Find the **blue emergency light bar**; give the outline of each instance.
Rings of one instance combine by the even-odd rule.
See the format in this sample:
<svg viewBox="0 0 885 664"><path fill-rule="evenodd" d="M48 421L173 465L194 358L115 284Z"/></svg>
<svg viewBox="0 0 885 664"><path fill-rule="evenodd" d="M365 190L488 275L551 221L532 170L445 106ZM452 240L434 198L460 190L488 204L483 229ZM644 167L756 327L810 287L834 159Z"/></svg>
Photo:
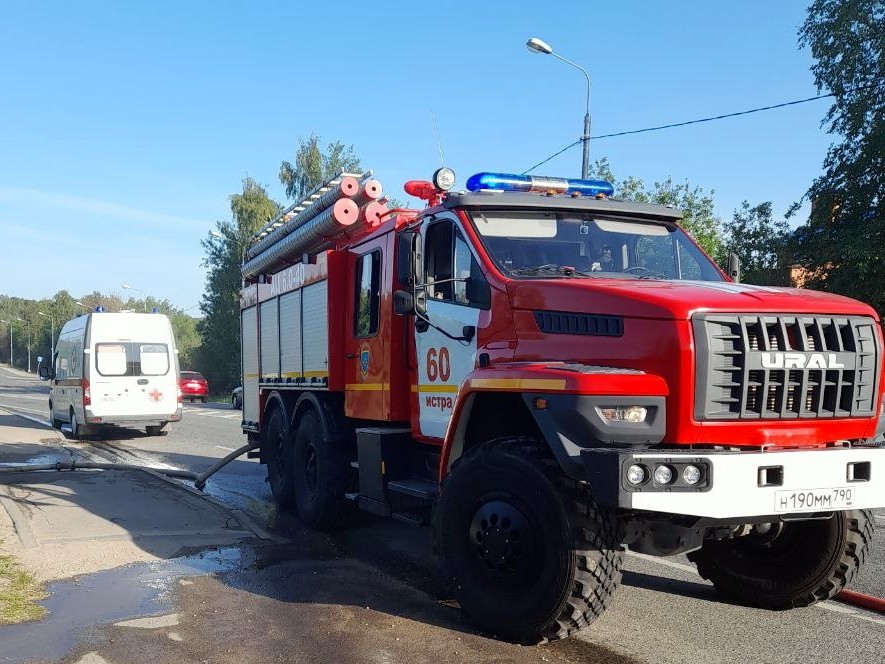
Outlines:
<svg viewBox="0 0 885 664"><path fill-rule="evenodd" d="M578 194L586 196L611 196L615 190L612 184L603 180L591 180L575 179L482 172L471 176L467 181L466 186L469 191L491 190L547 193L552 192L559 194Z"/></svg>

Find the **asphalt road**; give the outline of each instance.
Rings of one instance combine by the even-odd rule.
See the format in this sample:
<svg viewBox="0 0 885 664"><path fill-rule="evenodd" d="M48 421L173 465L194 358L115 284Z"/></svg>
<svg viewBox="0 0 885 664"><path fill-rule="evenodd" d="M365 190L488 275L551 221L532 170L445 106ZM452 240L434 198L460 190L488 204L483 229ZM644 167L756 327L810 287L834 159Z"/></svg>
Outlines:
<svg viewBox="0 0 885 664"><path fill-rule="evenodd" d="M885 616L830 601L809 608L784 612L763 611L723 603L709 584L703 581L684 557L657 559L628 552L624 583L608 612L575 642L558 644L539 654L539 662L548 655L562 661L733 662L781 662L785 661L879 663L885 650ZM183 421L172 426L167 436L149 438L138 432L90 443L72 443L101 458L156 466L169 465L200 471L246 442L239 429L239 413L226 404L186 404ZM372 568L404 588L420 591L444 604L448 594L437 576L430 549L429 531L364 515L358 527L331 537L332 546L345 561ZM242 457L212 477L206 490L221 501L246 510L267 528L294 541L308 537L295 518L277 512L264 479L265 468ZM0 368L0 407L45 422L47 384L12 374ZM851 588L885 598L885 510L877 510L878 532L875 536L871 560ZM459 613L458 624L465 624Z"/></svg>

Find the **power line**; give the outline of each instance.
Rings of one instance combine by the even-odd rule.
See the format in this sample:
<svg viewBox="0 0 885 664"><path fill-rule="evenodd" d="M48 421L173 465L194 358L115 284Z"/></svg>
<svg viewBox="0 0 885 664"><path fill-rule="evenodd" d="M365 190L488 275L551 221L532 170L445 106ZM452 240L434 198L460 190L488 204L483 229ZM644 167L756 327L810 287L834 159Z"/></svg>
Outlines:
<svg viewBox="0 0 885 664"><path fill-rule="evenodd" d="M859 91L869 88L879 87L885 84L880 82L866 86L862 86L842 93L829 93L803 99L719 115L675 123L590 137L588 140L594 140L643 133L691 125L771 110L818 100ZM579 139L539 162L522 173L524 175L553 159L573 147L582 143L582 139Z"/></svg>

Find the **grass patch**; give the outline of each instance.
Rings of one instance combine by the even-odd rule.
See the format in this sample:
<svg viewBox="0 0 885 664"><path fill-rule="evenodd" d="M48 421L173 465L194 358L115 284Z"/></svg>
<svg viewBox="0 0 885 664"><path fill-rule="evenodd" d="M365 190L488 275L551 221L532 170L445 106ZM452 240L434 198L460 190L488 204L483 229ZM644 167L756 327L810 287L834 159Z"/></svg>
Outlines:
<svg viewBox="0 0 885 664"><path fill-rule="evenodd" d="M0 555L0 625L5 625L41 620L47 613L45 608L36 603L41 600L46 598L47 594L40 584L36 582L32 576L22 569L12 557L7 555Z"/></svg>

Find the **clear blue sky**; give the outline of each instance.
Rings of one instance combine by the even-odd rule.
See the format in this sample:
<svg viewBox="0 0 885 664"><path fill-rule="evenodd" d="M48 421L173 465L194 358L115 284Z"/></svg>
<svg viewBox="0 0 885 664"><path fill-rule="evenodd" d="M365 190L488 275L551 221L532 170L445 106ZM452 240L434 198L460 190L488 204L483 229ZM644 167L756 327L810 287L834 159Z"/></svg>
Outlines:
<svg viewBox="0 0 885 664"><path fill-rule="evenodd" d="M0 21L0 292L28 298L49 297L63 288L78 296L97 290L127 296L123 282L184 308L198 303L205 284L200 243L217 220L230 218L227 198L247 175L266 185L277 200L284 197L277 175L281 159L292 159L298 139L312 134L353 145L365 167L373 169L388 191L402 199L403 180L426 177L440 164L430 113L433 108L448 164L458 172L460 186L477 170L521 172L581 136L585 84L580 72L551 57L528 53L524 41L536 35L591 72L593 134L609 133L741 110L815 95L808 51L798 49L796 36L807 2L759 0L729 3L678 0L605 3L580 1L399 3L386 1L313 3L278 0L126 3L91 0L80 2L7 0ZM742 201L773 201L777 215L801 196L818 173L830 139L819 125L829 103L824 100L751 116L591 143L591 157L608 157L617 176L635 175L651 182L671 176L714 191L719 215L726 219ZM578 177L581 152L577 146L534 173Z"/></svg>

